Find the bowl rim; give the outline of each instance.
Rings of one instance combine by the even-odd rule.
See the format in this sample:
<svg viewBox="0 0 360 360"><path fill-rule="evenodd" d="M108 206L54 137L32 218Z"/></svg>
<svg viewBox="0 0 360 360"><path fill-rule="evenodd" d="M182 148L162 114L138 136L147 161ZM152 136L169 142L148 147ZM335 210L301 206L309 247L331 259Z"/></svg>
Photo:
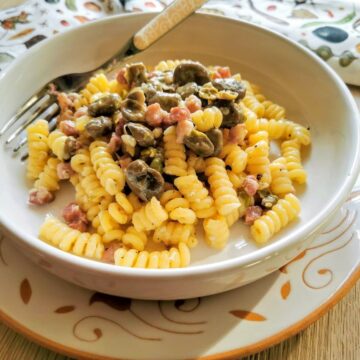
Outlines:
<svg viewBox="0 0 360 360"><path fill-rule="evenodd" d="M313 52L289 38L277 32L260 25L251 23L242 19L235 19L216 14L197 13L192 16L198 18L212 18L216 20L230 22L240 26L250 27L279 39L293 46L305 56L309 57L326 72L328 76L339 89L343 96L347 98L347 105L352 114L352 126L356 137L354 145L355 151L345 180L334 198L323 208L317 214L312 220L305 224L294 233L289 234L278 240L258 249L251 253L242 255L232 259L223 260L213 263L203 264L182 268L160 269L132 268L122 267L75 255L48 244L9 223L4 215L0 212L0 225L4 227L19 241L25 243L34 250L63 263L80 268L84 270L123 277L136 278L140 277L147 278L185 278L189 276L198 276L247 267L254 265L283 251L309 236L325 223L327 219L331 216L346 199L350 192L357 178L360 168L360 116L355 101L346 85L336 72ZM78 27L67 29L55 37L51 37L37 44L14 60L10 66L0 76L0 81L6 80L7 75L16 70L18 65L22 63L26 58L47 45L52 41L60 41L78 31L86 31L87 28L100 26L105 23L117 21L121 18L130 18L134 17L151 18L157 13L147 13L118 14L84 24Z"/></svg>

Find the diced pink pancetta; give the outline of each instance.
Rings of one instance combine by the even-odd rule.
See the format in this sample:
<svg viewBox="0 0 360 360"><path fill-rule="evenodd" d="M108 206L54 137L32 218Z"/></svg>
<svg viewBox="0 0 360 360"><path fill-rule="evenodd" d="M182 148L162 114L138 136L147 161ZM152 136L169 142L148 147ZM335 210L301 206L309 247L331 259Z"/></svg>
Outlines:
<svg viewBox="0 0 360 360"><path fill-rule="evenodd" d="M80 208L78 204L74 203L69 203L63 210L62 215L64 219L68 226L72 228L82 232L86 232L88 227L88 221L85 212Z"/></svg>
<svg viewBox="0 0 360 360"><path fill-rule="evenodd" d="M88 110L86 106L82 106L84 107L81 107L77 110L76 110L74 114L74 118L78 118L85 115L88 115Z"/></svg>
<svg viewBox="0 0 360 360"><path fill-rule="evenodd" d="M229 130L229 134L228 141L235 144L242 145L244 144L244 140L248 132L246 128L245 124L238 124Z"/></svg>
<svg viewBox="0 0 360 360"><path fill-rule="evenodd" d="M51 192L44 188L39 188L41 189L31 189L29 192L29 204L34 205L38 205L40 206L49 203L53 201L55 197Z"/></svg>
<svg viewBox="0 0 360 360"><path fill-rule="evenodd" d="M250 196L254 196L259 187L259 184L255 176L253 175L247 175L242 185L246 193Z"/></svg>
<svg viewBox="0 0 360 360"><path fill-rule="evenodd" d="M195 95L191 95L185 99L185 105L190 112L191 113L192 113L201 109L202 105L202 103L200 99L196 96Z"/></svg>
<svg viewBox="0 0 360 360"><path fill-rule="evenodd" d="M191 114L189 110L187 108L183 107L174 107L170 109L169 121L172 122L168 125L174 124L178 122L191 119Z"/></svg>
<svg viewBox="0 0 360 360"><path fill-rule="evenodd" d="M78 130L75 128L75 124L73 121L69 120L64 120L60 122L59 126L59 130L68 136L78 136L79 134Z"/></svg>
<svg viewBox="0 0 360 360"><path fill-rule="evenodd" d="M108 150L112 153L113 153L117 151L121 148L121 145L122 141L120 136L119 136L115 133L113 133L108 144Z"/></svg>
<svg viewBox="0 0 360 360"><path fill-rule="evenodd" d="M114 255L116 250L122 247L122 244L114 241L115 242L111 242L106 248L104 252L102 257L102 261L109 263L114 263Z"/></svg>
<svg viewBox="0 0 360 360"><path fill-rule="evenodd" d="M71 176L75 174L74 170L72 168L70 163L66 163L62 162L57 165L57 174L60 180L65 180L70 179Z"/></svg>
<svg viewBox="0 0 360 360"><path fill-rule="evenodd" d="M120 112L115 115L114 122L116 124L115 129L115 133L120 137L122 134L123 136L123 129L125 124L125 120L122 114Z"/></svg>
<svg viewBox="0 0 360 360"><path fill-rule="evenodd" d="M146 122L151 126L154 127L161 126L163 122L168 116L169 115L166 111L162 109L159 103L155 103L148 106L146 111L145 118Z"/></svg>
<svg viewBox="0 0 360 360"><path fill-rule="evenodd" d="M250 206L246 209L245 216L245 223L248 225L252 225L256 219L258 219L262 214L262 208L259 206Z"/></svg>
<svg viewBox="0 0 360 360"><path fill-rule="evenodd" d="M190 120L181 120L183 121L179 121L176 127L176 142L179 143L183 143L184 137L190 135L191 131L194 129L194 125L192 121Z"/></svg>
<svg viewBox="0 0 360 360"><path fill-rule="evenodd" d="M128 85L128 83L125 74L126 76L126 71L127 71L125 67L124 67L122 68L121 68L116 77L117 82L120 84L124 85Z"/></svg>

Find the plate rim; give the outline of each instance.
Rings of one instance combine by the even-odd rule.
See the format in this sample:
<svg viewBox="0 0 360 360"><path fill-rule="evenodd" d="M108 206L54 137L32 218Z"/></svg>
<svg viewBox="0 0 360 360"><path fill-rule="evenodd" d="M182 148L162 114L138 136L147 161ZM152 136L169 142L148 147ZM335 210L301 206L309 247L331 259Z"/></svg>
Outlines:
<svg viewBox="0 0 360 360"><path fill-rule="evenodd" d="M324 315L330 310L339 302L344 298L360 279L360 263L346 278L341 287L334 293L321 305L299 321L280 331L262 340L247 346L210 355L196 357L197 360L219 360L234 359L239 356L247 356L262 351L287 339L304 330ZM61 354L72 357L79 357L85 360L125 360L125 358L112 357L99 355L84 351L64 345L40 335L23 325L0 309L0 320L7 326L16 332L24 336L31 341L48 349Z"/></svg>

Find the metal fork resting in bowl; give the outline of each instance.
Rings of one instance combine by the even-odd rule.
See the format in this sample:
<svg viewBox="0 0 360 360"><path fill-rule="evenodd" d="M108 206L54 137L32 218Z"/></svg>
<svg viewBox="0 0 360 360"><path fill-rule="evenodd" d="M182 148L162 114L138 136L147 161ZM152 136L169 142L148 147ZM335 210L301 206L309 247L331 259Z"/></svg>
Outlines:
<svg viewBox="0 0 360 360"><path fill-rule="evenodd" d="M0 137L2 136L13 128L5 142L7 145L13 143L26 128L28 126L37 119L41 117L50 122L59 112L59 107L56 102L56 96L52 95L50 89L54 86L58 91L65 92L75 92L80 90L96 72L102 71L108 73L128 60L131 56L144 50L147 48L202 6L208 0L177 0L163 11L142 28L112 57L104 63L92 71L81 73L66 74L53 79L46 84L35 94L22 105L18 110L5 124L0 130ZM17 145L12 148L16 154L26 143L26 138L23 138ZM14 127L23 116L25 120L19 126ZM26 155L21 158L26 158Z"/></svg>

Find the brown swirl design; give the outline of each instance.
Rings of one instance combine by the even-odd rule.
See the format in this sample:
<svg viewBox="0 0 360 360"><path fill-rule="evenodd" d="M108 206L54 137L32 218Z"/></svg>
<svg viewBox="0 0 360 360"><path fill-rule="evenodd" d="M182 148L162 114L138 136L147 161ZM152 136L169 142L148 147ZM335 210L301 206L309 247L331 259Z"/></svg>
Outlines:
<svg viewBox="0 0 360 360"><path fill-rule="evenodd" d="M342 225L347 219L349 215L349 209L347 209L345 210L345 214L344 216L340 221L338 224L327 230L321 233L322 235L330 233L334 231Z"/></svg>
<svg viewBox="0 0 360 360"><path fill-rule="evenodd" d="M208 322L206 321L192 321L194 322L186 321L181 321L171 318L165 313L164 306L163 307L164 303L163 301L158 301L158 305L159 311L162 317L170 322L177 324L188 325L198 325L205 324ZM199 305L201 300L200 298L197 298L197 302L195 306L190 309L184 310L176 306L176 300L174 303L174 307L180 311L185 312L191 312L195 310Z"/></svg>
<svg viewBox="0 0 360 360"><path fill-rule="evenodd" d="M350 196L347 198L346 202L351 202L349 201L357 200L360 196L360 190L356 190L356 191L351 192Z"/></svg>
<svg viewBox="0 0 360 360"><path fill-rule="evenodd" d="M325 284L318 286L316 286L310 283L306 278L306 274L309 268L319 259L329 254L337 251L347 246L353 239L356 233L352 233L351 237L343 244L339 246L334 249L327 251L317 256L311 260L309 262L305 267L303 270L302 275L302 279L305 285L312 289L322 289L327 286L332 282L334 275L332 270L327 268L320 269L316 272L320 275L329 275L329 279L328 280Z"/></svg>
<svg viewBox="0 0 360 360"><path fill-rule="evenodd" d="M161 338L151 337L147 337L136 334L128 329L120 323L116 321L102 316L96 315L91 315L82 318L75 323L73 327L73 334L78 340L86 342L95 342L99 340L103 334L102 330L98 328L94 328L93 331L94 337L90 338L80 334L80 329L78 328L88 320L93 319L100 320L108 323L120 328L125 332L130 335L136 338L141 340L156 341L161 341Z"/></svg>
<svg viewBox="0 0 360 360"><path fill-rule="evenodd" d="M131 309L130 308L130 313L135 316L138 320L151 327L158 330L165 332L174 334L187 335L196 334L200 334L204 332L203 330L187 331L182 331L170 329L165 328L151 323L143 318Z"/></svg>
<svg viewBox="0 0 360 360"><path fill-rule="evenodd" d="M141 315L139 314L132 308L133 300L128 298L114 296L96 292L89 298L89 306L99 302L108 306L118 312L123 312L127 311L139 321L148 326L154 329L168 333L183 335L201 334L205 331L202 330L180 330L170 329L153 323L147 320ZM96 317L109 322L119 327L131 335L140 339L147 340L153 340L160 341L162 338L147 338L134 333L118 322L108 318L96 315L88 316L81 319L74 325L73 335L83 341L93 342L98 340L102 335L101 331L101 336L97 336L93 330L95 337L90 339L82 336L79 336L78 331L79 324L81 324L87 319ZM170 322L182 325L200 325L206 322L183 322L175 320L165 314L162 307L159 302L160 315ZM200 304L201 300L197 299L195 305L190 309L183 310L181 307L184 303L174 303L178 310L187 312L195 310Z"/></svg>
<svg viewBox="0 0 360 360"><path fill-rule="evenodd" d="M196 298L196 302L194 306L188 309L184 308L183 309L183 305L185 305L187 301L185 300L178 300L174 301L174 306L178 311L185 312L192 312L196 310L201 304L201 298Z"/></svg>
<svg viewBox="0 0 360 360"><path fill-rule="evenodd" d="M310 247L306 250L312 250L323 247L327 245L332 243L338 239L342 236L352 227L356 220L358 215L357 211L354 211L352 214L352 219L343 231L335 237L330 240L327 241L318 245L312 246L314 247ZM336 226L333 231L337 229L340 226Z"/></svg>
<svg viewBox="0 0 360 360"><path fill-rule="evenodd" d="M8 264L5 259L3 253L3 248L4 238L1 234L0 236L0 261L6 266L8 266Z"/></svg>

